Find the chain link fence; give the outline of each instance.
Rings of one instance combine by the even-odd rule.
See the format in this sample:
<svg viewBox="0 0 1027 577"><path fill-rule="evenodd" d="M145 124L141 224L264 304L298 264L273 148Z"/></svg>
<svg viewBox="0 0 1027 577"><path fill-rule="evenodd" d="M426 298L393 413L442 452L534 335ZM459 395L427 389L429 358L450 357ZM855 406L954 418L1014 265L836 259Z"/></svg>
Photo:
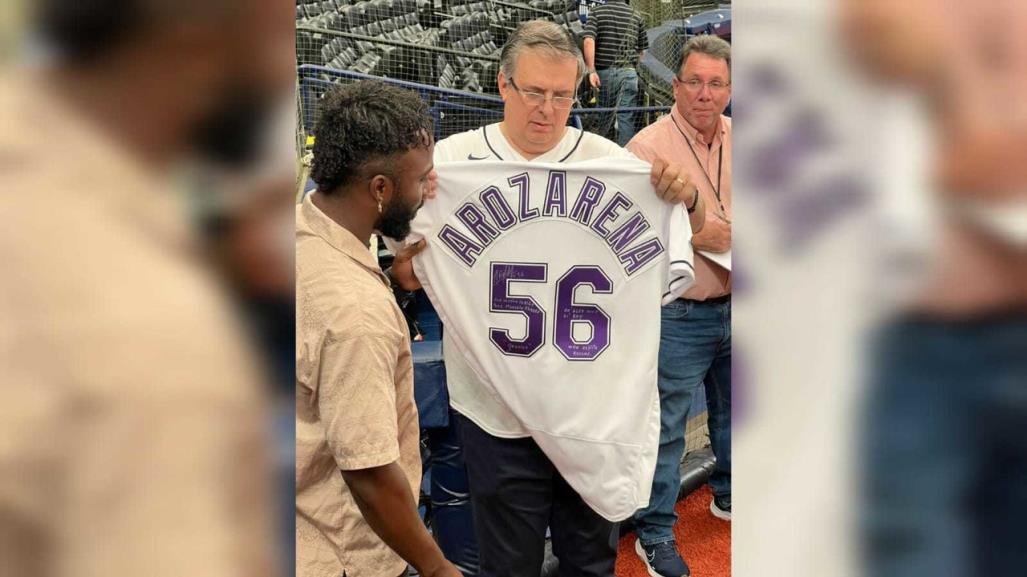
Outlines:
<svg viewBox="0 0 1027 577"><path fill-rule="evenodd" d="M296 35L300 88L301 142L309 143L307 136L316 122L319 98L333 84L368 78L386 79L419 92L427 99L439 126L436 136L440 138L499 120L502 111L496 84L500 51L509 34L522 22L540 18L559 23L581 40L584 16L597 0L531 0L525 3L499 0L298 0L296 7ZM673 101L669 83L682 45L689 35L697 33L721 33L724 22L707 23L709 16L694 17L725 5L727 35L730 39L729 3L704 0L633 0L632 5L643 17L649 30L650 49L639 66L639 95L634 124L640 128L655 120ZM581 107L573 111L572 124L611 137L609 118L621 110L595 108L597 100L585 81L580 89Z"/></svg>
<svg viewBox="0 0 1027 577"><path fill-rule="evenodd" d="M715 34L731 41L731 17L730 2L717 2L682 0L634 0L632 4L646 20L649 48L639 65L640 92L644 94L648 105L659 106L669 106L673 104L671 80L676 71L684 43L692 36L702 34Z"/></svg>

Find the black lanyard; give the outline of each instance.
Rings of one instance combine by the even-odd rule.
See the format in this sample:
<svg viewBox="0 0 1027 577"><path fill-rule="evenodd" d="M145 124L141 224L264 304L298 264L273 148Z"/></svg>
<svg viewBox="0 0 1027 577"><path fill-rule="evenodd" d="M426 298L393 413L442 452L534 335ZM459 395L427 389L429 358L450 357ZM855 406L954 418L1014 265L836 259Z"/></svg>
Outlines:
<svg viewBox="0 0 1027 577"><path fill-rule="evenodd" d="M700 160L695 150L691 141L686 134L678 124L672 115L672 120L675 126L685 139L686 143L696 162L700 167L709 184L714 192L722 213L726 214L726 210L721 199L721 180L724 142L722 141L721 146L718 150L718 164L717 173L718 179L715 187L713 182L704 165Z"/></svg>

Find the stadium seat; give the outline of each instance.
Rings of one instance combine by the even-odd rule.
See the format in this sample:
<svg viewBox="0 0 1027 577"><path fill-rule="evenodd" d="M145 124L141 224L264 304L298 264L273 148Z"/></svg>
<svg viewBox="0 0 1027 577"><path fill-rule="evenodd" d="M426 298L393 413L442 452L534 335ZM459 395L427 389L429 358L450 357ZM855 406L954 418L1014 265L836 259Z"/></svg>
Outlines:
<svg viewBox="0 0 1027 577"><path fill-rule="evenodd" d="M370 5L370 9L369 11L373 18L373 20L379 22L384 20L390 16L391 6L391 0L371 0Z"/></svg>
<svg viewBox="0 0 1027 577"><path fill-rule="evenodd" d="M416 43L419 41L420 37L413 29L405 26L397 29L395 32L400 37L403 42L412 43Z"/></svg>
<svg viewBox="0 0 1027 577"><path fill-rule="evenodd" d="M296 30L296 47L316 45L321 44L314 44L314 37L313 33L303 30ZM315 61L317 55L311 51L297 50L297 59L299 65L310 64L320 64L323 62Z"/></svg>
<svg viewBox="0 0 1027 577"><path fill-rule="evenodd" d="M465 21L463 16L460 16L447 21L443 23L443 27L448 31L448 37L452 43L462 40L467 37L465 26Z"/></svg>
<svg viewBox="0 0 1027 577"><path fill-rule="evenodd" d="M408 26L405 21L404 18L400 17L395 19L396 27L396 32L405 39L416 37L417 35L416 31L414 31L412 27Z"/></svg>
<svg viewBox="0 0 1027 577"><path fill-rule="evenodd" d="M335 0L324 0L321 4L322 13L325 14L337 11L338 7Z"/></svg>
<svg viewBox="0 0 1027 577"><path fill-rule="evenodd" d="M393 46L383 46L379 55L380 58L375 68L374 73L380 76L395 78L399 78L405 76L400 73L402 68L402 52L400 48Z"/></svg>
<svg viewBox="0 0 1027 577"><path fill-rule="evenodd" d="M330 41L328 41L321 45L320 54L321 62L326 63L331 61L337 56L339 51L337 45Z"/></svg>
<svg viewBox="0 0 1027 577"><path fill-rule="evenodd" d="M365 74L372 74L375 70L381 60L381 57L374 53L370 52L364 54L356 64L352 65L351 70Z"/></svg>
<svg viewBox="0 0 1027 577"><path fill-rule="evenodd" d="M337 12L330 12L322 16L321 23L321 27L331 30L343 30L341 18Z"/></svg>
<svg viewBox="0 0 1027 577"><path fill-rule="evenodd" d="M452 68L449 64L447 59L443 54L438 54L435 60L435 68L440 79L446 79L451 81L453 77L453 73Z"/></svg>
<svg viewBox="0 0 1027 577"><path fill-rule="evenodd" d="M389 18L390 19L383 20L380 25L381 29L384 34L388 34L396 31L396 25L393 19Z"/></svg>
<svg viewBox="0 0 1027 577"><path fill-rule="evenodd" d="M488 14L481 12L477 12L472 15L472 19L477 30L484 32L488 31L489 27L490 21Z"/></svg>
<svg viewBox="0 0 1027 577"><path fill-rule="evenodd" d="M368 3L366 0L362 0L351 7L351 21L353 28L363 26L370 22L371 18L368 12Z"/></svg>
<svg viewBox="0 0 1027 577"><path fill-rule="evenodd" d="M467 32L468 36L474 36L481 32L483 29L480 22L476 17L480 15L473 14L469 14L464 17L466 22ZM487 16L483 15L486 21L487 21Z"/></svg>
<svg viewBox="0 0 1027 577"><path fill-rule="evenodd" d="M347 70L352 63L352 59L350 59L345 55L339 55L334 59L330 62L325 64L327 67L332 68L338 70Z"/></svg>
<svg viewBox="0 0 1027 577"><path fill-rule="evenodd" d="M306 11L308 18L316 18L322 14L321 6L318 4L307 4L306 7Z"/></svg>
<svg viewBox="0 0 1027 577"><path fill-rule="evenodd" d="M459 73L459 81L462 89L467 91L476 92L481 92L481 89L477 74L472 68L466 68Z"/></svg>
<svg viewBox="0 0 1027 577"><path fill-rule="evenodd" d="M405 22L409 26L419 25L417 14L412 12L413 13L407 13L404 17Z"/></svg>
<svg viewBox="0 0 1027 577"><path fill-rule="evenodd" d="M382 26L379 22L375 21L370 23L366 27L366 31L367 35L375 37L381 35L383 31Z"/></svg>
<svg viewBox="0 0 1027 577"><path fill-rule="evenodd" d="M475 32L474 21L472 13L461 17L461 25L465 38L472 36Z"/></svg>
<svg viewBox="0 0 1027 577"><path fill-rule="evenodd" d="M323 63L331 62L338 55L331 43L329 43L322 46L321 51L321 59Z"/></svg>
<svg viewBox="0 0 1027 577"><path fill-rule="evenodd" d="M352 7L347 5L339 8L338 12L340 23L340 30L347 31L351 29L354 25L352 21L352 15L351 13Z"/></svg>

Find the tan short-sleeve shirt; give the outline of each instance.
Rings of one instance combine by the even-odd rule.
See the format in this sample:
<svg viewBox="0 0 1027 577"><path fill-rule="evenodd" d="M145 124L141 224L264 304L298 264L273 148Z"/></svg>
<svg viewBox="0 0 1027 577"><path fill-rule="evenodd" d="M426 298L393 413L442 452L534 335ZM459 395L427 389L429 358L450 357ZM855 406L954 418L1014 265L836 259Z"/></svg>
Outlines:
<svg viewBox="0 0 1027 577"><path fill-rule="evenodd" d="M297 577L352 577L400 575L407 564L378 538L364 520L339 471L372 468L397 461L407 475L415 501L421 479L418 422L413 393L413 368L407 326L384 276L370 252L356 237L321 212L308 197L297 209L296 224L297 313L296 456L296 501Z"/></svg>

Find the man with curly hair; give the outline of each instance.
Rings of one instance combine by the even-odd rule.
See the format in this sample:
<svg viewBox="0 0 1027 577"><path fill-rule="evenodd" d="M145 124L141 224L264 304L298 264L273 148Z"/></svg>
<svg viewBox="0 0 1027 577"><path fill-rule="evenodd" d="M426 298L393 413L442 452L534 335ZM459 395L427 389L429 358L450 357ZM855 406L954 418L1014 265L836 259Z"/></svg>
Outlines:
<svg viewBox="0 0 1027 577"><path fill-rule="evenodd" d="M413 395L413 364L405 320L394 300L389 281L367 247L373 231L398 240L405 238L434 176L432 123L419 96L378 82L360 82L335 89L323 100L311 175L318 188L297 207L296 222L297 319L296 494L297 577L405 575L408 562L423 576L459 577L459 572L446 560L418 517L416 499L421 479L418 418Z"/></svg>

